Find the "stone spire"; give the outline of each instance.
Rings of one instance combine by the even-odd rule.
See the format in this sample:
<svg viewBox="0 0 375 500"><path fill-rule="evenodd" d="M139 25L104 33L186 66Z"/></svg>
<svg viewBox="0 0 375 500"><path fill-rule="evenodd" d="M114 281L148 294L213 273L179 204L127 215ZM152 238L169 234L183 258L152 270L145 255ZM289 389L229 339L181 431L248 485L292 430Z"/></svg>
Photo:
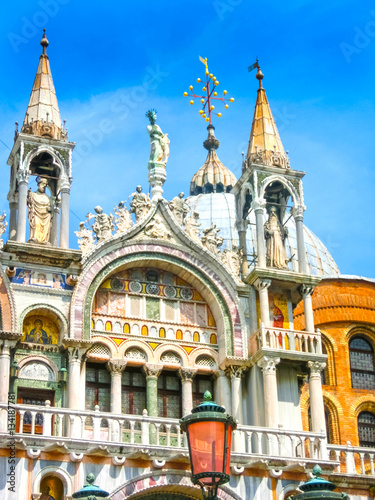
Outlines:
<svg viewBox="0 0 375 500"><path fill-rule="evenodd" d="M230 192L237 180L234 174L221 163L216 152L220 145L220 143L216 138L214 133L215 127L211 124L207 126L208 132L208 138L203 142L204 147L209 151L205 162L192 178L190 190L190 195L196 195L201 193L222 192Z"/></svg>
<svg viewBox="0 0 375 500"><path fill-rule="evenodd" d="M61 140L67 140L67 134L62 125L57 99L47 54L47 48L49 44L44 29L44 33L41 42L43 49L40 59L29 102L21 132L27 134Z"/></svg>
<svg viewBox="0 0 375 500"><path fill-rule="evenodd" d="M262 84L263 74L258 65L258 70L256 76L259 82L259 86L251 130L245 168L254 163L283 168L290 168L289 158L285 152L271 110L265 91Z"/></svg>

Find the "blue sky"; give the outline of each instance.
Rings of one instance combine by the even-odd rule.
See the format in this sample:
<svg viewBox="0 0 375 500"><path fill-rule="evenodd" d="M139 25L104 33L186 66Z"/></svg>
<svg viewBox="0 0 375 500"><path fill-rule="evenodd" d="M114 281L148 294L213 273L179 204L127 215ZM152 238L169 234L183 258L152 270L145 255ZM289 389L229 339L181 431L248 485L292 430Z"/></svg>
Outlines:
<svg viewBox="0 0 375 500"><path fill-rule="evenodd" d="M98 203L108 212L121 200L126 200L138 183L148 190L147 165L149 150L145 111L152 107L158 109L158 123L171 139L171 153L167 169L168 177L164 190L166 199L170 199L182 190L188 193L191 177L203 163L206 155L202 143L207 135L205 122L198 115L198 106L191 106L182 94L204 71L197 55L207 57L210 69L235 101L214 123L221 145L218 153L222 162L239 177L242 151L246 152L257 88L255 73L248 74L247 68L258 56L264 75L264 83L285 149L289 150L292 168L306 171L304 182L307 226L319 236L332 254L343 274L353 274L375 278L374 244L375 128L374 78L375 72L375 4L365 1L272 1L220 0L183 3L176 1L144 2L114 1L110 3L69 0L19 1L15 10L11 3L2 5L0 50L3 72L0 82L0 140L11 148L15 121L22 123L38 63L42 28L46 28L50 44L48 52L62 118L67 120L70 140L77 143L73 166L74 177L71 199L71 247L77 246L74 232L85 215ZM9 172L6 163L9 150L0 142L0 158L3 180L0 186L0 211L9 211L6 200ZM146 89L143 83L151 78L154 83Z"/></svg>

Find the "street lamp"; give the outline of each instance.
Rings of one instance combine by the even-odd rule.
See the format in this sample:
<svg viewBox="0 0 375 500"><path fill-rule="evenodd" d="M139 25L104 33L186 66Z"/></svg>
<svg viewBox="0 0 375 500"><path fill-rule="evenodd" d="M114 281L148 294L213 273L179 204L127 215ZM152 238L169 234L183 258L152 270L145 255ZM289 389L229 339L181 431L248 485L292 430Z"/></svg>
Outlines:
<svg viewBox="0 0 375 500"><path fill-rule="evenodd" d="M191 411L193 413L184 417L180 420L181 429L187 433L192 475L192 482L199 485L202 489L203 499L217 499L217 492L218 486L228 482L230 478L230 457L232 432L237 425L233 417L225 412L225 408L218 405L212 401L212 397L209 391L206 391L204 395L204 401Z"/></svg>
<svg viewBox="0 0 375 500"><path fill-rule="evenodd" d="M291 497L291 500L349 500L348 494L332 491L337 488L335 484L322 478L321 479L322 470L319 465L315 465L313 469L312 473L315 477L311 479L305 483L299 486L299 488L302 492L301 494Z"/></svg>
<svg viewBox="0 0 375 500"><path fill-rule="evenodd" d="M94 484L95 478L94 473L89 473L86 478L87 483L82 489L75 493L73 493L72 498L76 499L77 498L85 498L89 500L96 500L99 498L108 498L109 493L103 490L98 486Z"/></svg>

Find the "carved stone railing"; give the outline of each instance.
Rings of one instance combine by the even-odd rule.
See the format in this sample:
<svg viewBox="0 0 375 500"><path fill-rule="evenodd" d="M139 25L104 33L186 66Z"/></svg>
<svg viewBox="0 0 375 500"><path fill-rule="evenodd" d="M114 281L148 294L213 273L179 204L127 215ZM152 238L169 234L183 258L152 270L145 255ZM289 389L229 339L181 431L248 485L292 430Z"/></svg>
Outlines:
<svg viewBox="0 0 375 500"><path fill-rule="evenodd" d="M328 458L338 463L338 464L334 472L343 474L374 476L375 474L375 449L364 447L352 447L350 441L345 445L327 445Z"/></svg>
<svg viewBox="0 0 375 500"><path fill-rule="evenodd" d="M265 327L263 325L250 336L250 352L253 356L259 349L275 349L287 351L308 353L311 354L322 354L321 335L319 330L315 333L310 332L293 330L271 327Z"/></svg>

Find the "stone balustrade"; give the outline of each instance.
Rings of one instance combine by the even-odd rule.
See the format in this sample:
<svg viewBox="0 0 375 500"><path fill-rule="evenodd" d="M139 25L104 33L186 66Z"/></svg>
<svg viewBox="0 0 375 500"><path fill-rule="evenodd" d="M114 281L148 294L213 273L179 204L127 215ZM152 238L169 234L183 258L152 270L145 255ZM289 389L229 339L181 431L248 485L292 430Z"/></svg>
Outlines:
<svg viewBox="0 0 375 500"><path fill-rule="evenodd" d="M327 445L328 457L329 459L334 461L338 464L335 470L335 473L374 476L375 474L375 449L364 447L353 447L349 440L347 445Z"/></svg>
<svg viewBox="0 0 375 500"><path fill-rule="evenodd" d="M250 338L250 352L253 356L259 349L275 349L294 352L299 352L313 354L322 354L321 335L319 330L313 333L304 331L291 330L282 328L268 327L262 326L252 334Z"/></svg>

